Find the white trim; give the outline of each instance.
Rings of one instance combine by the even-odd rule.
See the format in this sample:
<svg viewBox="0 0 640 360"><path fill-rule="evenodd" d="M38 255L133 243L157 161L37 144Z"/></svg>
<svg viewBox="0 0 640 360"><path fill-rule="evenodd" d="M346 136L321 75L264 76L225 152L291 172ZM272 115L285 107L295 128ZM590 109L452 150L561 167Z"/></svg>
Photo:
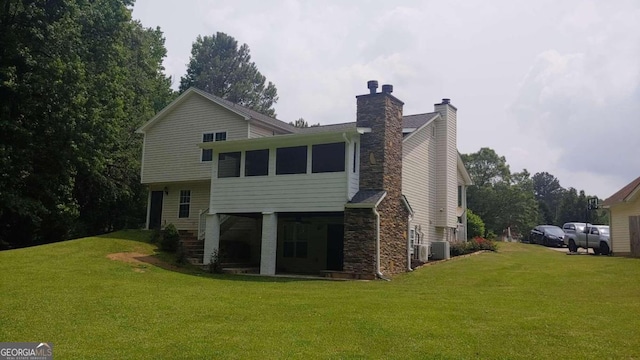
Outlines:
<svg viewBox="0 0 640 360"><path fill-rule="evenodd" d="M213 148L219 151L247 150L260 149L267 147L284 147L301 146L317 144L340 142L344 142L343 134L350 135L354 135L358 133L355 131L324 132L318 133L288 134L246 139L237 139L224 141L201 143L197 144L198 147L205 149Z"/></svg>
<svg viewBox="0 0 640 360"><path fill-rule="evenodd" d="M312 155L313 149L313 145L306 145L307 151L306 149L307 157L306 170L305 174L312 174L312 165L313 157L312 159L313 153ZM292 174L279 174L282 175L294 175Z"/></svg>
<svg viewBox="0 0 640 360"><path fill-rule="evenodd" d="M190 189L180 189L178 193L178 211L177 218L180 219L187 219L191 218L191 202L192 204L191 197L192 197ZM185 204L187 204L189 208L188 209L188 213L189 213L187 217L181 217L180 214L180 207ZM183 203L181 202L182 194L183 191L189 191L189 202L187 203Z"/></svg>

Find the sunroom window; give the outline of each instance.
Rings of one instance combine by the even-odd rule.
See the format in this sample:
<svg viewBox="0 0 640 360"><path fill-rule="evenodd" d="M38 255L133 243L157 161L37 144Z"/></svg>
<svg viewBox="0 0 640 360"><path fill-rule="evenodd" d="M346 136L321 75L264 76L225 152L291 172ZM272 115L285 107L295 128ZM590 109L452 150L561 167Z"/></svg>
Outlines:
<svg viewBox="0 0 640 360"><path fill-rule="evenodd" d="M319 144L312 146L312 173L337 172L341 172L345 171L345 145L344 141L339 143Z"/></svg>

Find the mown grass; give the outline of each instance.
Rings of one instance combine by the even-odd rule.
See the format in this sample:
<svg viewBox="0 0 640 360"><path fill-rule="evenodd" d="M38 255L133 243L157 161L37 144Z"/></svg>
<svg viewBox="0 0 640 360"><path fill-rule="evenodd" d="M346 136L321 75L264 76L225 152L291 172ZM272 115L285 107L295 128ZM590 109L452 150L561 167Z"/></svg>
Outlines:
<svg viewBox="0 0 640 360"><path fill-rule="evenodd" d="M345 359L470 358L594 358L640 358L640 260L599 256L568 256L539 246L523 244L501 244L498 253L485 253L433 265L396 277L393 281L344 282L215 275L170 271L151 265L131 264L107 259L106 254L121 252L154 253L155 246L145 243L146 233L137 230L30 248L0 252L0 341L53 342L56 359L87 358L95 359L208 358L240 359L313 358Z"/></svg>

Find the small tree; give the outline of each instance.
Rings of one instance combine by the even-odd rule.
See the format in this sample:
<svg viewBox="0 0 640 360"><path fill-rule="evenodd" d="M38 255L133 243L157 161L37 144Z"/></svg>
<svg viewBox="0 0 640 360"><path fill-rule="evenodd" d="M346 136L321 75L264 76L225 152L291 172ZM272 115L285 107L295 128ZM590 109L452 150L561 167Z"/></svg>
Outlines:
<svg viewBox="0 0 640 360"><path fill-rule="evenodd" d="M485 237L485 225L483 221L480 216L474 213L469 209L467 209L467 236L469 240L476 237Z"/></svg>

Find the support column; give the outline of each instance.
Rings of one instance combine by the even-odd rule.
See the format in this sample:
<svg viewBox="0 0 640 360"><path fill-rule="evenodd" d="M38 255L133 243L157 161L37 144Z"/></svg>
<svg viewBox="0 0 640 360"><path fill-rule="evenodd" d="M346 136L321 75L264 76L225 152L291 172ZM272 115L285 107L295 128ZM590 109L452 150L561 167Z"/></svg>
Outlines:
<svg viewBox="0 0 640 360"><path fill-rule="evenodd" d="M208 213L206 216L206 228L203 260L203 264L207 265L210 264L212 254L219 248L220 232L220 218L218 214L213 213Z"/></svg>
<svg viewBox="0 0 640 360"><path fill-rule="evenodd" d="M275 275L276 265L277 237L277 213L263 213L261 254L260 269L260 275Z"/></svg>

